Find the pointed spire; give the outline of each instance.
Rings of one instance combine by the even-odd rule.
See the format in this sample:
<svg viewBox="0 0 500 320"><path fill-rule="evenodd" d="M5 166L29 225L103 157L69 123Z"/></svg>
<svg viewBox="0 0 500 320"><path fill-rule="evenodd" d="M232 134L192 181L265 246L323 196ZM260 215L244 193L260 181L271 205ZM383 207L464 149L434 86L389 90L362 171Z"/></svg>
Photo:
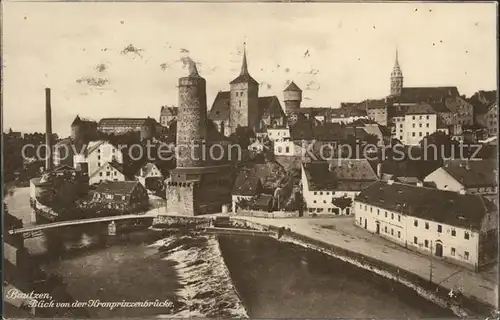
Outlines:
<svg viewBox="0 0 500 320"><path fill-rule="evenodd" d="M392 77L393 76L401 77L402 76L402 72L399 64L398 49L396 48L395 62L394 65L392 73Z"/></svg>
<svg viewBox="0 0 500 320"><path fill-rule="evenodd" d="M240 75L249 75L248 70L246 54L246 42L243 43L244 48L243 53L243 60Z"/></svg>

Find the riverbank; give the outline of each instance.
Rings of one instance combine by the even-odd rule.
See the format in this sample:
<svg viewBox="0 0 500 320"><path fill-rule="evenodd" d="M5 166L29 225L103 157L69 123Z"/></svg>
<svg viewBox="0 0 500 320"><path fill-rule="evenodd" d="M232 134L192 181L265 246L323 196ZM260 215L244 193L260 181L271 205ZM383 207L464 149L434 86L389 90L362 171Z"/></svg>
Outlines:
<svg viewBox="0 0 500 320"><path fill-rule="evenodd" d="M277 229L281 227L290 228L280 240L292 242L330 255L393 279L413 288L423 295L437 303L453 308L457 315L462 315L466 312L475 315L488 315L497 303L496 287L494 271L489 273L475 273L435 259L432 264L432 283L430 279L430 266L429 257L413 252L356 228L350 218L330 219L270 219L250 217L233 217L232 219L241 223L249 222L252 227ZM460 308L449 304L448 294L450 290L461 289L465 298Z"/></svg>

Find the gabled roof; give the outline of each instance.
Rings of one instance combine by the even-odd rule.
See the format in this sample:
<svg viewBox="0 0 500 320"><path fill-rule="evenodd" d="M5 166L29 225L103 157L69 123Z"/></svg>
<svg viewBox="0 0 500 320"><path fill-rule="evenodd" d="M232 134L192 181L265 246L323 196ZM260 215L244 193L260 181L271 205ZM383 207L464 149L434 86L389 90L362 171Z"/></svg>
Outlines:
<svg viewBox="0 0 500 320"><path fill-rule="evenodd" d="M95 171L91 174L89 178L91 178L97 175L97 174L105 169L107 165L108 165L124 175L125 175L123 164L121 164L115 161L110 161L105 163L101 166Z"/></svg>
<svg viewBox="0 0 500 320"><path fill-rule="evenodd" d="M152 170L156 168L156 170L157 170L161 173L160 169L154 164L149 162L142 166L136 174L138 176L143 177L147 177Z"/></svg>
<svg viewBox="0 0 500 320"><path fill-rule="evenodd" d="M480 230L483 219L487 213L494 210L492 203L481 197L476 195L462 195L456 192L446 191L431 188L421 187L398 183L394 182L391 184L385 182L377 181L363 190L356 198L356 201L383 208L384 209L423 219L458 227L469 228L476 230Z"/></svg>
<svg viewBox="0 0 500 320"><path fill-rule="evenodd" d="M405 113L408 115L416 115L431 114L435 114L436 112L432 106L428 104L424 103L420 103L420 104L409 106Z"/></svg>
<svg viewBox="0 0 500 320"><path fill-rule="evenodd" d="M210 110L208 117L210 120L217 121L222 121L229 120L230 114L230 91L219 91ZM262 119L263 115L266 114L277 117L280 116L285 116L279 100L276 96L267 96L265 97L259 97L258 100L259 114L258 119Z"/></svg>
<svg viewBox="0 0 500 320"><path fill-rule="evenodd" d="M304 163L304 169L306 177L308 181L310 190L325 190L354 191L363 189L378 179L376 174L372 167L366 159L357 159L351 160L337 159L330 162L322 161Z"/></svg>
<svg viewBox="0 0 500 320"><path fill-rule="evenodd" d="M246 54L246 49L245 49L243 54L243 58L241 70L240 75L230 82L230 84L245 83L251 83L255 85L259 85L257 81L251 77L248 71L247 61Z"/></svg>
<svg viewBox="0 0 500 320"><path fill-rule="evenodd" d="M452 96L459 96L459 93L457 87L403 87L402 90L401 96L411 101L418 102L436 102L440 101L444 98Z"/></svg>
<svg viewBox="0 0 500 320"><path fill-rule="evenodd" d="M174 106L162 106L161 111L161 116L177 116L178 112L178 108Z"/></svg>
<svg viewBox="0 0 500 320"><path fill-rule="evenodd" d="M476 187L492 187L497 185L497 170L496 161L491 159L486 159L482 160L449 160L442 168L457 181L467 188Z"/></svg>
<svg viewBox="0 0 500 320"><path fill-rule="evenodd" d="M284 90L284 92L291 91L297 92L301 92L302 90L292 81Z"/></svg>
<svg viewBox="0 0 500 320"><path fill-rule="evenodd" d="M131 194L136 187L141 184L137 181L105 181L97 185L96 192L109 194L126 195Z"/></svg>

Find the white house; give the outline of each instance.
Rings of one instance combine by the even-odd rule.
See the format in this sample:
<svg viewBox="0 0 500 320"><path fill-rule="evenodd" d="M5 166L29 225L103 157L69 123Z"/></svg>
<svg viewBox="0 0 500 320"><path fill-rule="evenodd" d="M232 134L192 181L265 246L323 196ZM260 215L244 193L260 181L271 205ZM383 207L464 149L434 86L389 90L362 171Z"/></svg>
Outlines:
<svg viewBox="0 0 500 320"><path fill-rule="evenodd" d="M84 152L80 154L75 154L73 160L75 167L87 167L89 177L93 175L101 166L108 162L114 162L118 163L123 164L123 154L121 150L116 146L109 142L102 140L97 141L91 141Z"/></svg>
<svg viewBox="0 0 500 320"><path fill-rule="evenodd" d="M403 138L402 142L406 145L418 145L423 138L437 131L437 114L431 106L427 104L420 104L418 105L410 106L405 114L405 118L403 128Z"/></svg>
<svg viewBox="0 0 500 320"><path fill-rule="evenodd" d="M293 156L297 154L298 151L300 153L301 148L299 146L295 145L294 141L288 140L280 140L274 142L274 155L281 156Z"/></svg>
<svg viewBox="0 0 500 320"><path fill-rule="evenodd" d="M498 171L494 160L490 159L464 160L456 159L454 160L448 160L443 167L437 169L424 178L424 182L434 184L437 189L458 192L464 191L468 194L478 194L483 196L492 202L496 203L498 197L497 193L498 189L496 180Z"/></svg>
<svg viewBox="0 0 500 320"><path fill-rule="evenodd" d="M477 195L469 195L418 186L397 183L390 180L388 182L378 181L367 187L354 200L355 216L355 225L365 229L369 232L374 233L410 249L429 254L472 269L477 270L483 266L496 261L498 253L496 235L498 231L498 216L495 206L489 201Z"/></svg>
<svg viewBox="0 0 500 320"><path fill-rule="evenodd" d="M93 174L89 176L89 185L106 181L127 181L126 177L124 173L122 164L112 161L107 162L98 168Z"/></svg>
<svg viewBox="0 0 500 320"><path fill-rule="evenodd" d="M283 140L290 139L290 132L288 128L286 127L275 127L271 128L267 128L267 135L270 140L275 141L279 141Z"/></svg>
<svg viewBox="0 0 500 320"><path fill-rule="evenodd" d="M145 188L146 186L146 180L149 178L162 178L163 176L160 170L155 164L151 163L146 163L138 172L137 171L136 178Z"/></svg>
<svg viewBox="0 0 500 320"><path fill-rule="evenodd" d="M351 160L337 159L330 162L319 161L302 164L302 192L309 214L322 214L347 215L351 214L351 205L342 208L332 203L335 200L348 198L351 199L351 204L357 194L364 188L370 185L378 179L375 171L366 159L359 159Z"/></svg>

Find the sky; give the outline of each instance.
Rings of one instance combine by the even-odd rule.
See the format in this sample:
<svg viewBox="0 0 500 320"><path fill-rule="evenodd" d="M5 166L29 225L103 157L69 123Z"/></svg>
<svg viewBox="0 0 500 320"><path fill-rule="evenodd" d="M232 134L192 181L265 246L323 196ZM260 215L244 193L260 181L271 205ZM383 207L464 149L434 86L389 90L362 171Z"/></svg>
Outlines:
<svg viewBox="0 0 500 320"><path fill-rule="evenodd" d="M198 63L199 72L207 81L208 109L219 90L229 90L229 82L240 73L243 45L245 41L250 74L260 83L259 96L277 95L283 105L283 90L287 82L293 80L303 91L303 106L319 106L338 107L341 102L355 102L370 98L381 98L389 94L389 81L397 47L405 86L457 86L461 94L470 95L480 89L491 90L496 88L496 7L494 3L250 3L154 3L69 2L47 3L2 1L3 19L3 128L25 132L44 131L44 87L52 87L52 108L53 130L61 136L69 135L71 122L76 115L97 120L106 117L159 117L161 105L177 105L177 80L188 73L180 58L188 55Z"/></svg>

